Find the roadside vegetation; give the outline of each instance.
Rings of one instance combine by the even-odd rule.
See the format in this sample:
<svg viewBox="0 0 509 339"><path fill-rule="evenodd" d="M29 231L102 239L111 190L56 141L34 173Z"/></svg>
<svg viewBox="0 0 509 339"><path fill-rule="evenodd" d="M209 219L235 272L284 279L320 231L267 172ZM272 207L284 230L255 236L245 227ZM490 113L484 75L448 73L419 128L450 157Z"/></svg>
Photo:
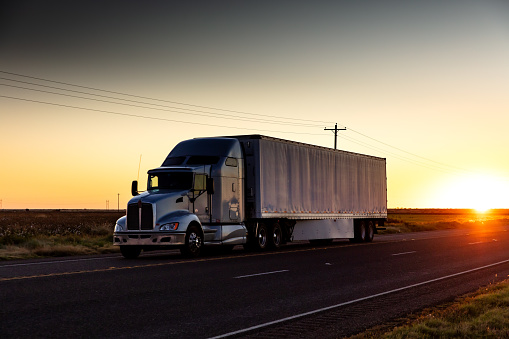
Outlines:
<svg viewBox="0 0 509 339"><path fill-rule="evenodd" d="M386 338L396 339L403 338L509 338L509 279L503 282L482 288L471 294L457 298L454 302L432 308L425 309L420 313L404 319L400 319L391 324L386 324L369 330L363 333L351 337L351 339Z"/></svg>
<svg viewBox="0 0 509 339"><path fill-rule="evenodd" d="M112 246L112 234L115 222L120 217L126 213L124 211L64 210L0 210L0 260L46 257L110 253L115 253L119 251L118 247ZM494 210L480 214L472 210L442 209L394 209L388 211L388 218L384 231L380 231L381 234L386 234L438 230L471 227L483 227L509 221L509 210Z"/></svg>
<svg viewBox="0 0 509 339"><path fill-rule="evenodd" d="M486 228L491 225L496 225L509 221L509 210L504 209L498 210L492 210L481 213L470 209L393 209L388 211L388 219L384 226L385 230L378 232L381 234L388 234L427 231L466 228Z"/></svg>
<svg viewBox="0 0 509 339"><path fill-rule="evenodd" d="M125 212L95 211L52 211L48 210L40 211L17 210L13 211L0 211L0 260L31 258L54 256L65 256L119 252L117 247L112 246L112 233L115 222Z"/></svg>

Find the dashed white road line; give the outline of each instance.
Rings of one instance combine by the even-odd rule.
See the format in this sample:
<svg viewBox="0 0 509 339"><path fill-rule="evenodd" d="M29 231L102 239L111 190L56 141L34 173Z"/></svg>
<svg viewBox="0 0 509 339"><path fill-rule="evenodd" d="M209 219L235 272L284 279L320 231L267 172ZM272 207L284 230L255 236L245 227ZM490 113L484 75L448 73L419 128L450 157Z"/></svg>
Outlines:
<svg viewBox="0 0 509 339"><path fill-rule="evenodd" d="M284 272L288 272L290 270L278 270L280 271L275 271L260 273L248 275L246 275L234 277L234 279L246 278L251 277L264 275L280 273Z"/></svg>
<svg viewBox="0 0 509 339"><path fill-rule="evenodd" d="M372 299L378 297L424 285L443 280L459 276L495 266L502 264L509 263L509 259L505 260L468 270L452 274L429 280L395 289L379 293L353 300L307 312L288 317L257 325L243 329L227 333L217 336L208 339L215 339L228 337L244 333L291 320L315 314L321 312L356 303L362 301Z"/></svg>
<svg viewBox="0 0 509 339"><path fill-rule="evenodd" d="M408 251L410 252L405 252L392 254L392 256L395 256L404 255L416 253L416 251Z"/></svg>
<svg viewBox="0 0 509 339"><path fill-rule="evenodd" d="M476 242L468 243L468 245L473 245L480 244L484 243L497 242L497 239L493 239L490 241L491 240L484 241L480 241Z"/></svg>

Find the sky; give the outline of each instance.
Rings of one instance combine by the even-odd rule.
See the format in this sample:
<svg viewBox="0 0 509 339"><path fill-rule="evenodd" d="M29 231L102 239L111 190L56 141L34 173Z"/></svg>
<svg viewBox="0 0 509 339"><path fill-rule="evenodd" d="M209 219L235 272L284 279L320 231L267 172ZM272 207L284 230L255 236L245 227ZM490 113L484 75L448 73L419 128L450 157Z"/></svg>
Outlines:
<svg viewBox="0 0 509 339"><path fill-rule="evenodd" d="M180 141L197 137L248 134L260 134L333 148L334 133L323 130L338 124L338 149L387 158L388 208L509 208L509 132L509 2L504 0L352 1L3 1L0 10L0 207L5 209L32 208L124 209L130 198L130 181L138 179L142 188L146 183L146 171L161 165L168 153Z"/></svg>

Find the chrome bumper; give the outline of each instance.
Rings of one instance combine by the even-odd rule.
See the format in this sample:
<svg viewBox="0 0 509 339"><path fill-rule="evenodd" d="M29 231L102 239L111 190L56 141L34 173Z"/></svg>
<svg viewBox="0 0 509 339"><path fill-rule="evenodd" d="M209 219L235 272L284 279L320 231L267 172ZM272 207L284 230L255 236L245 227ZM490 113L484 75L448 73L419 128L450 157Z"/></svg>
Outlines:
<svg viewBox="0 0 509 339"><path fill-rule="evenodd" d="M114 232L113 235L113 245L137 245L142 246L165 245L185 245L185 232L126 232Z"/></svg>

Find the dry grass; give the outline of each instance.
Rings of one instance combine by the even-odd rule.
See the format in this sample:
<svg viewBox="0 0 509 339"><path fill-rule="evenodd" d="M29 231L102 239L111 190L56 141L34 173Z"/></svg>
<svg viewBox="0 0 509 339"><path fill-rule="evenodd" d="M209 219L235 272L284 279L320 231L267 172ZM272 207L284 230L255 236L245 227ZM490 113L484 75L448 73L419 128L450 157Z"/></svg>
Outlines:
<svg viewBox="0 0 509 339"><path fill-rule="evenodd" d="M387 234L426 231L463 228L470 227L479 227L485 224L495 224L509 220L509 210L494 210L483 213L479 213L474 210L454 209L397 209L388 211L388 218L385 226L386 230L380 231L380 234Z"/></svg>
<svg viewBox="0 0 509 339"><path fill-rule="evenodd" d="M12 211L0 210L0 260L41 257L48 256L63 256L117 252L119 248L112 246L112 233L116 220L126 212L87 211L83 210L77 211L51 211L47 210L31 211L20 210ZM486 223L500 222L509 219L509 210L493 211L489 213L480 214L470 210L449 210L398 209L389 211L385 231L380 231L381 234L409 232L456 228L474 226Z"/></svg>
<svg viewBox="0 0 509 339"><path fill-rule="evenodd" d="M123 212L77 211L29 211L20 210L16 211L0 211L0 260L54 256L63 256L115 252L119 250L112 246L112 234L115 221L125 213Z"/></svg>
<svg viewBox="0 0 509 339"><path fill-rule="evenodd" d="M474 293L461 297L451 303L437 307L425 309L421 313L399 321L399 325L393 325L387 324L351 337L351 339L384 338L398 339L403 338L509 338L509 280L501 283L482 288Z"/></svg>

